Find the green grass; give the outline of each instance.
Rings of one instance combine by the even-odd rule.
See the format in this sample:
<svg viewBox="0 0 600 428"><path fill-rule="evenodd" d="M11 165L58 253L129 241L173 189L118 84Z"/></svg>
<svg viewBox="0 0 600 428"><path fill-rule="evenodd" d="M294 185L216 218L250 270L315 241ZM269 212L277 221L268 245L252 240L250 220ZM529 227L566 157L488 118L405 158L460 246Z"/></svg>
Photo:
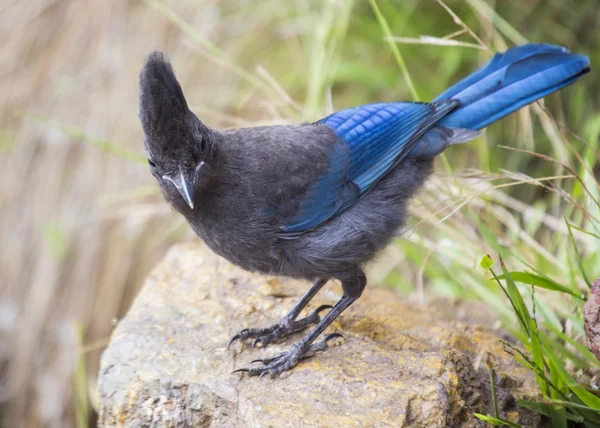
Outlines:
<svg viewBox="0 0 600 428"><path fill-rule="evenodd" d="M501 258L502 275L498 276L491 265L489 256L485 256L481 266L490 271L498 285L510 303L519 326L520 331L515 333L515 337L519 338L524 352L511 345L505 343L514 353L515 357L521 364L535 373L542 397L541 401L522 403L527 407L532 408L551 418L554 426L567 426L567 420L576 421L592 426L600 425L600 398L586 388L586 375L576 380L570 372L582 371L599 366L598 361L593 354L586 349L583 343L579 343L566 335L552 325L552 320L545 319L544 315L536 316L536 309L544 303L535 297L535 286L568 296L572 303L570 320L579 325L583 325L582 312L585 295L579 289L575 291L557 283L545 275L534 275L527 271L517 272L509 272ZM516 282L531 285L529 307ZM568 361L570 368L566 368Z"/></svg>

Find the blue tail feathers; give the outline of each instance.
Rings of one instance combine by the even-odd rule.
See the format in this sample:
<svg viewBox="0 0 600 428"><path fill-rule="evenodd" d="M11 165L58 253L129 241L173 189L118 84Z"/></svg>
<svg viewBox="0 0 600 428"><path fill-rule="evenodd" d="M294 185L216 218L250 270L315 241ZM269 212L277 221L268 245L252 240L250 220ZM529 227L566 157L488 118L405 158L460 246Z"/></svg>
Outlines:
<svg viewBox="0 0 600 428"><path fill-rule="evenodd" d="M442 93L433 101L438 101L451 99L460 101L459 107L437 122L435 126L427 133L421 139L407 157L418 159L432 158L445 150L448 145L465 142L480 135L479 130L521 108L574 82L590 70L589 58L574 54L562 47L544 44L528 44L510 49L502 54L496 54L486 65Z"/></svg>
<svg viewBox="0 0 600 428"><path fill-rule="evenodd" d="M573 54L561 47L543 44L528 44L510 49L502 54L496 54L488 64L439 95L436 100L449 99L458 99L461 103L459 107L437 123L441 126L479 130L517 110L522 107L535 101L574 82L590 70L589 59L582 55Z"/></svg>

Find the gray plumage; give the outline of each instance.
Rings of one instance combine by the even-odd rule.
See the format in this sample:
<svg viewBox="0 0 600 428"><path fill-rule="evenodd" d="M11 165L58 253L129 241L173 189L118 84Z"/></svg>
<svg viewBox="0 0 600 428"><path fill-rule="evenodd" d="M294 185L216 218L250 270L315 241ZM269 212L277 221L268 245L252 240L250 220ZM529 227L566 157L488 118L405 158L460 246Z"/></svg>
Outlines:
<svg viewBox="0 0 600 428"><path fill-rule="evenodd" d="M150 54L140 75L140 115L151 173L156 177L166 201L186 218L193 229L213 251L247 270L313 280L313 286L279 323L263 329L246 329L234 336L231 342L253 338L264 346L316 323L315 328L286 352L262 361L264 366L239 369L252 375L278 374L291 368L308 355L326 348L328 340L339 335L329 335L319 342L314 342L330 323L360 296L367 282L362 267L390 242L404 224L409 200L422 185L432 170L433 158L451 144L462 143L478 136L481 128L528 103L575 81L589 70L588 58L571 54L563 48L547 45L525 45L495 56L488 65L452 87L431 103L384 103L361 106L335 113L312 124L217 130L208 128L189 109L181 88L170 65L160 53ZM297 319L301 311L327 280L333 278L341 280L343 296L334 307L322 306L303 319ZM319 312L331 309L321 320Z"/></svg>
<svg viewBox="0 0 600 428"><path fill-rule="evenodd" d="M228 131L211 131L211 137L215 150L209 162L212 171L205 187L197 189L193 201L198 201L192 210L176 192L170 191L168 198L171 204L189 220L193 229L215 252L247 270L314 280L321 277L339 278L358 265L362 265L388 244L404 221L407 201L424 181L431 169L432 160L408 161L386 176L375 189L349 209L317 229L290 239L281 239L279 225L296 211L308 185L328 168L327 149L334 144L336 138L331 131L321 126L308 125L293 127L239 129ZM274 206L279 208L273 212L267 212Z"/></svg>

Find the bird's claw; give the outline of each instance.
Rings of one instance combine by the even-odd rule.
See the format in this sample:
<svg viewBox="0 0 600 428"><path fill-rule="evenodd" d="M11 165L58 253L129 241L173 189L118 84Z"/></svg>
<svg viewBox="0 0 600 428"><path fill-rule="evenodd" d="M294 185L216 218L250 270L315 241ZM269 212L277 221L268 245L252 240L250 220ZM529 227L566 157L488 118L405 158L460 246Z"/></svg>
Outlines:
<svg viewBox="0 0 600 428"><path fill-rule="evenodd" d="M258 376L262 377L268 375L272 378L279 375L285 371L289 370L297 365L299 361L312 357L317 352L326 350L328 347L328 342L335 338L344 338L340 333L333 333L325 336L321 341L309 345L305 345L301 342L294 345L288 350L272 357L253 360L250 364L259 363L264 364L259 367L246 367L235 370L231 373L247 373L251 376Z"/></svg>
<svg viewBox="0 0 600 428"><path fill-rule="evenodd" d="M293 334L303 330L311 325L316 324L320 321L320 312L327 309L331 309L332 305L321 305L306 317L299 320L295 320L291 318L285 317L279 322L269 327L261 329L255 328L248 328L242 330L231 338L228 344L228 349L234 343L239 340L244 341L248 339L255 339L250 346L253 348L259 345L263 348L267 347L271 343L277 342L282 340Z"/></svg>

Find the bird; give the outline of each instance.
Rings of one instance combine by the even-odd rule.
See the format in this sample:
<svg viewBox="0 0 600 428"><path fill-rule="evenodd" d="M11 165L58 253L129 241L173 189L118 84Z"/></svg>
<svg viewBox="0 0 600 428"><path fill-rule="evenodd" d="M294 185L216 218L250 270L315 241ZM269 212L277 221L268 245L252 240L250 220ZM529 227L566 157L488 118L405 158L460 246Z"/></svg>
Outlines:
<svg viewBox="0 0 600 428"><path fill-rule="evenodd" d="M312 284L306 293L279 322L265 328L247 328L234 335L228 345L241 341L264 347L312 327L306 335L286 350L272 357L253 361L251 365L234 371L256 376L277 376L327 348L328 342L341 334L323 334L327 327L363 294L367 281L363 266L394 239L405 224L409 202L433 171L433 159L450 146L471 140L480 135L482 129L526 105L575 82L590 70L589 59L561 47L547 44L524 44L494 55L487 64L449 88L430 102L381 102L344 109L311 123L216 130L207 126L190 110L172 66L162 51L148 54L139 76L139 114L150 173L157 179L163 197L170 206L184 216L192 229L212 251L248 271L309 280ZM300 313L328 281L333 279L340 280L343 294L335 305L324 305L299 320Z"/></svg>

